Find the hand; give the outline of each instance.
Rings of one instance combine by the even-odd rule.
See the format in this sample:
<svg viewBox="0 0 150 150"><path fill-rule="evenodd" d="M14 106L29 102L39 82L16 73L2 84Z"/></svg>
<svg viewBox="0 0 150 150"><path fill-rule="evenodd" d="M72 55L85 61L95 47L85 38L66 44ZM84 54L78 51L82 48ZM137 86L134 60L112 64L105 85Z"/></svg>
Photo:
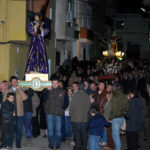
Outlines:
<svg viewBox="0 0 150 150"><path fill-rule="evenodd" d="M13 112L13 116L16 116L15 112Z"/></svg>
<svg viewBox="0 0 150 150"><path fill-rule="evenodd" d="M21 90L21 87L19 86L16 87L18 88L16 89Z"/></svg>
<svg viewBox="0 0 150 150"><path fill-rule="evenodd" d="M39 25L38 21L35 25L35 27L38 27Z"/></svg>
<svg viewBox="0 0 150 150"><path fill-rule="evenodd" d="M112 120L107 121L110 123L112 123Z"/></svg>
<svg viewBox="0 0 150 150"><path fill-rule="evenodd" d="M43 31L45 30L41 27L40 30Z"/></svg>
<svg viewBox="0 0 150 150"><path fill-rule="evenodd" d="M52 90L52 86L50 86L49 85L48 90Z"/></svg>
<svg viewBox="0 0 150 150"><path fill-rule="evenodd" d="M91 103L94 103L96 101L93 99L91 99Z"/></svg>

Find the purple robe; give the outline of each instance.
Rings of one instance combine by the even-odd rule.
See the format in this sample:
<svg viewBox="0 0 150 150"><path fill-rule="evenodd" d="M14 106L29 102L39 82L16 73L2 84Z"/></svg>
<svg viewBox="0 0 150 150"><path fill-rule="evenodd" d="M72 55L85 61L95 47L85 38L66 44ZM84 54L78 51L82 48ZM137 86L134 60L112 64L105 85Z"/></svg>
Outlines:
<svg viewBox="0 0 150 150"><path fill-rule="evenodd" d="M41 27L43 28L43 32L36 37L35 35L36 31L35 31L34 27L36 23L34 20L32 23L31 21L28 28L28 32L32 35L32 38L29 51L28 53L26 69L25 68L25 73L28 73L32 71L43 73L48 73L48 69L47 56L46 51L44 45L44 36L45 36L49 33L49 29L48 29L44 27L44 23L43 21Z"/></svg>

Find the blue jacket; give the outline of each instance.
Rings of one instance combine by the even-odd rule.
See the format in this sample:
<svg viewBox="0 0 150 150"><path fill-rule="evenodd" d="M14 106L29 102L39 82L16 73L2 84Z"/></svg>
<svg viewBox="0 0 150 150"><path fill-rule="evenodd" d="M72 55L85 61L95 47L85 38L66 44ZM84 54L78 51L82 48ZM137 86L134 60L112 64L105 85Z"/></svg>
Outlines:
<svg viewBox="0 0 150 150"><path fill-rule="evenodd" d="M91 117L89 125L89 134L92 135L103 136L104 131L104 127L110 127L111 125L111 123L107 122L105 118L102 116L98 114L96 115L92 117Z"/></svg>

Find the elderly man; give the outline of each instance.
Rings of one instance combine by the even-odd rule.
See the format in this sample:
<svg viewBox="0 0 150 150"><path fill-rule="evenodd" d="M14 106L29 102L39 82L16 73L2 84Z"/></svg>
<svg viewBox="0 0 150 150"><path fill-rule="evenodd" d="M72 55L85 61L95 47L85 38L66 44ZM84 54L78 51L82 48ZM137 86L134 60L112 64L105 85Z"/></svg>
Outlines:
<svg viewBox="0 0 150 150"><path fill-rule="evenodd" d="M1 106L3 99L4 91L5 93L6 89L8 89L8 85L9 85L8 81L2 81L0 84L0 108L1 110Z"/></svg>

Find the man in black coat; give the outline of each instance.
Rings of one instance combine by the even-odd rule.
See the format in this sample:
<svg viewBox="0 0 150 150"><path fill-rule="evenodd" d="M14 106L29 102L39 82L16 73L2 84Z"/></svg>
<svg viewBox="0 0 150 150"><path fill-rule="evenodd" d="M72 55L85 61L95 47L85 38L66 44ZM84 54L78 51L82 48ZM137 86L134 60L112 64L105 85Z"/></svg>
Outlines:
<svg viewBox="0 0 150 150"><path fill-rule="evenodd" d="M138 150L138 141L139 135L138 137L139 132L142 128L143 114L143 105L141 100L138 96L138 91L136 90L134 90L129 93L129 97L130 101L129 100L130 107L128 111L126 116L127 118L126 122L126 126L127 136L126 134L127 141L127 145L129 150Z"/></svg>

